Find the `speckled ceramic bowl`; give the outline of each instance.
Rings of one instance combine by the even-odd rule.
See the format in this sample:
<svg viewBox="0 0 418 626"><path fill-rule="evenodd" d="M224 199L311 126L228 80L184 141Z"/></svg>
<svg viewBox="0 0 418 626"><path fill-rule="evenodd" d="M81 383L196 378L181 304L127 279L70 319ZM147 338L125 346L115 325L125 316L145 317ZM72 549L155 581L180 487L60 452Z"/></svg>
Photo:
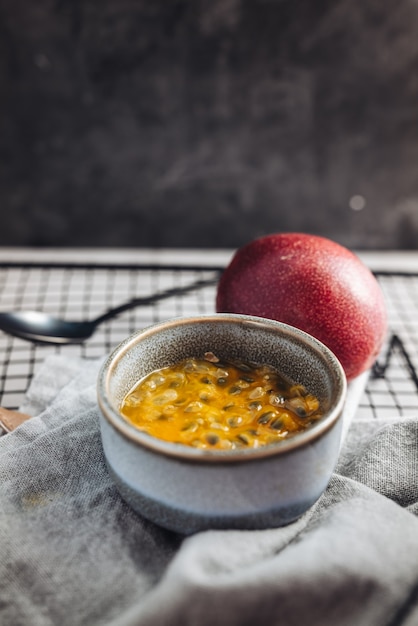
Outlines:
<svg viewBox="0 0 418 626"><path fill-rule="evenodd" d="M249 316L221 314L173 319L135 333L119 345L102 367L98 381L98 399L101 412L101 430L103 446L109 469L122 496L138 512L163 527L186 534L210 528L233 528L250 529L280 526L295 520L315 502L326 488L338 457L342 426L342 414L346 393L346 379L339 361L325 346L309 335L282 323ZM118 410L125 395L146 374L190 356L201 356L210 350L221 359L232 359L269 364L294 381L302 384L319 398L325 410L325 416L313 426L293 437L272 445L249 450L209 451L163 441L138 430L122 417Z"/></svg>

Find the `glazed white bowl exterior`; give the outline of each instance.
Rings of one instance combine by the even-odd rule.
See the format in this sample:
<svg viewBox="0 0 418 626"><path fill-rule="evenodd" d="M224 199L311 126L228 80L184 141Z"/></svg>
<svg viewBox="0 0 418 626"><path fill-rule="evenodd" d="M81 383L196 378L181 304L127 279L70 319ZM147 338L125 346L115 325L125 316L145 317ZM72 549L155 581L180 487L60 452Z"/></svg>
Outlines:
<svg viewBox="0 0 418 626"><path fill-rule="evenodd" d="M284 525L298 518L318 499L326 487L336 463L340 446L342 423L341 417L346 395L346 379L340 363L325 346L309 335L282 323L249 316L226 314L169 320L136 333L120 344L103 365L98 380L98 399L101 410L101 431L104 453L111 473L121 494L134 509L149 519L169 529L186 534L210 528L263 528ZM318 397L327 410L319 422L302 433L276 444L256 449L227 451L205 451L156 439L137 429L121 416L119 408L124 396L147 373L190 356L200 356L209 351L222 358L271 364L294 381L303 384Z"/></svg>

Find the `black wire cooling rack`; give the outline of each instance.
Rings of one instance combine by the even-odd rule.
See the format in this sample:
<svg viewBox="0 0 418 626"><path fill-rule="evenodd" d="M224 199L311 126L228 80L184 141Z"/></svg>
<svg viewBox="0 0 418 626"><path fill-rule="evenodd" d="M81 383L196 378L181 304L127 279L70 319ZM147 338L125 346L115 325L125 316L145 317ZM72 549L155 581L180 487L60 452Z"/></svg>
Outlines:
<svg viewBox="0 0 418 626"><path fill-rule="evenodd" d="M215 310L216 282L223 267L216 265L201 266L136 264L132 265L49 263L0 263L0 310L26 309L31 310L43 310L66 319L91 319L110 309L133 298L148 297L148 304L123 312L117 317L102 324L90 339L79 345L55 346L33 343L9 336L0 331L0 406L12 409L19 407L34 375L41 364L48 355L58 353L92 359L105 356L123 339L136 330L171 317L209 313ZM391 272L375 272L386 298L390 327L388 340L369 379L357 411L355 419L412 417L418 415L418 273ZM154 297L164 291L184 287L196 283L200 283L189 292L160 300Z"/></svg>

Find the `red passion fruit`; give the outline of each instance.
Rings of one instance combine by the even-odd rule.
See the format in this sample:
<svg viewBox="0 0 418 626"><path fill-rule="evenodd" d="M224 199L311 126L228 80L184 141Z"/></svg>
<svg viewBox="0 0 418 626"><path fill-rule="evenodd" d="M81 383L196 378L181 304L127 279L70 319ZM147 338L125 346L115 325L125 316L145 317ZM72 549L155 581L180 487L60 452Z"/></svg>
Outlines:
<svg viewBox="0 0 418 626"><path fill-rule="evenodd" d="M323 237L300 233L279 233L262 237L249 243L238 250L222 274L217 288L216 311L253 315L280 321L298 328L314 336L331 349L340 361L349 381L372 366L380 351L387 332L387 315L383 294L377 281L372 273L355 254L339 244Z"/></svg>

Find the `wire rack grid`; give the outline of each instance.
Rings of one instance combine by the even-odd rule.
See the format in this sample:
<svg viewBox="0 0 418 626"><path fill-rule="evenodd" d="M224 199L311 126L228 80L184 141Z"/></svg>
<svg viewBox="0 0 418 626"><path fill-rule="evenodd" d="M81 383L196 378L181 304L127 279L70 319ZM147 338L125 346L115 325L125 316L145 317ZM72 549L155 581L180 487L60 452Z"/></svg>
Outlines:
<svg viewBox="0 0 418 626"><path fill-rule="evenodd" d="M42 310L65 319L92 319L109 309L133 298L150 297L149 304L131 309L100 325L90 339L81 344L58 346L29 342L0 332L0 405L14 410L20 406L33 377L46 357L57 353L91 359L105 356L125 337L137 330L166 319L186 315L213 313L215 309L216 282L223 267L218 265L203 266L134 264L124 265L53 263L0 263L0 310L4 311L17 309ZM394 272L375 272L386 298L389 321L388 339L367 384L354 419L385 418L399 419L418 415L418 281L418 273ZM161 300L155 300L154 296L166 290L194 285L198 281L209 282L180 295L173 295Z"/></svg>
<svg viewBox="0 0 418 626"><path fill-rule="evenodd" d="M0 406L14 410L21 405L25 393L38 368L48 355L57 354L87 358L98 358L110 353L123 339L137 330L171 317L214 312L215 284L219 271L219 267L149 266L91 265L51 264L2 264L0 268L0 310L41 310L66 320L78 320L93 319L109 309L135 298L150 297L150 304L131 309L100 325L90 339L81 344L57 346L31 342L8 335L0 331ZM156 300L155 296L167 290L178 289L203 281L214 282L181 295L174 295L162 300Z"/></svg>

